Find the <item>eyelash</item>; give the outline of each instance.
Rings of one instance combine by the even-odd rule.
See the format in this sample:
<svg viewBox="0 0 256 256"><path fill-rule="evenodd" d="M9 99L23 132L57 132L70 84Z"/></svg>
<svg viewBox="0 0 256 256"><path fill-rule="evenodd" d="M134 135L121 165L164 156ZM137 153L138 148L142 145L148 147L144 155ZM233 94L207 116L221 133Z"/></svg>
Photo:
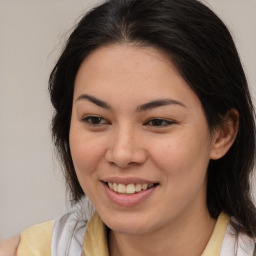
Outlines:
<svg viewBox="0 0 256 256"><path fill-rule="evenodd" d="M97 127L109 124L109 122L107 120L100 116L88 116L84 117L80 120L83 122L87 124L88 125L95 127ZM104 123L101 123L101 121L104 121Z"/></svg>
<svg viewBox="0 0 256 256"><path fill-rule="evenodd" d="M155 127L160 128L172 125L173 124L175 123L173 121L160 118L153 118L149 120L144 124L149 125ZM152 124L155 123L155 125ZM164 126L163 124L164 122Z"/></svg>
<svg viewBox="0 0 256 256"><path fill-rule="evenodd" d="M107 120L100 116L96 116L90 115L92 116L87 116L81 119L81 121L89 125L94 127L98 127L110 124ZM145 122L144 125L160 128L166 127L171 125L175 123L173 121L160 118L151 118L151 119Z"/></svg>

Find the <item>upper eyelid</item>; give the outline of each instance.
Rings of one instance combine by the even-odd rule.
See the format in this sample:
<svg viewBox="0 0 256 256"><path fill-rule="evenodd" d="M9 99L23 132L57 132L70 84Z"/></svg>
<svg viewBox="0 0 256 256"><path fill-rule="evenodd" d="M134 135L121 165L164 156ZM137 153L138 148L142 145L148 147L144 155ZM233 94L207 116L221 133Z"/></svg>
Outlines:
<svg viewBox="0 0 256 256"><path fill-rule="evenodd" d="M168 122L173 123L175 123L175 121L167 118L161 118L153 117L155 118L150 118L145 121L145 123L155 120L159 120Z"/></svg>
<svg viewBox="0 0 256 256"><path fill-rule="evenodd" d="M143 125L148 126L153 129L163 129L171 126L175 124L176 122L172 120L161 118L152 118L150 119L143 124ZM163 122L167 122L159 125L150 124L151 121L155 121L153 120L159 120Z"/></svg>
<svg viewBox="0 0 256 256"><path fill-rule="evenodd" d="M144 123L143 121L143 125L144 125L152 121L157 120L158 120L169 123L170 125L177 122L174 122L176 121L166 118L155 117L147 119ZM99 118L106 121L106 122L111 123L108 119L100 115L94 114L96 115L92 114L88 114L90 115L85 115L80 118L81 121L86 121L86 119L93 118ZM167 126L166 124L165 126Z"/></svg>
<svg viewBox="0 0 256 256"><path fill-rule="evenodd" d="M81 120L88 118L93 118L93 117L105 119L105 118L99 115L96 115L90 114L88 115L83 115L81 118Z"/></svg>
<svg viewBox="0 0 256 256"><path fill-rule="evenodd" d="M81 123L82 122L87 122L88 124L97 126L98 125L105 125L109 123L110 123L107 119L99 115L86 115L80 118ZM90 118L100 118L100 119L105 121L106 123L93 124L88 121Z"/></svg>

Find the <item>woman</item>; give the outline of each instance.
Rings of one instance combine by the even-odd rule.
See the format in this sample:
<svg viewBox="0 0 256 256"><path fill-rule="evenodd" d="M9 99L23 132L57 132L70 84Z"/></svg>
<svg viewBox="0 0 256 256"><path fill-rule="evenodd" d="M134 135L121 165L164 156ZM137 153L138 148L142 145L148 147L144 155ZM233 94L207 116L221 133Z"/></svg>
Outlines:
<svg viewBox="0 0 256 256"><path fill-rule="evenodd" d="M24 231L17 251L18 255L156 255L253 255L256 230L255 208L250 197L249 178L253 168L255 151L255 133L254 112L245 76L235 46L228 30L215 14L196 0L112 0L104 3L84 16L71 35L63 52L51 74L49 88L52 103L55 109L52 129L54 141L64 166L64 172L72 201L81 203L82 207L67 214L54 222L41 224ZM86 194L96 210L91 219L85 216L84 198Z"/></svg>

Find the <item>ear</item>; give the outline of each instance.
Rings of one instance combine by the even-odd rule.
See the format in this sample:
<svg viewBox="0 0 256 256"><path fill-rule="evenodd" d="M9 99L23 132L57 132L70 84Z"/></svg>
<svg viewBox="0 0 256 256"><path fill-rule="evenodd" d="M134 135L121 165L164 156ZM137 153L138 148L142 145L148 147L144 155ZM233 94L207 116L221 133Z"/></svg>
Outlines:
<svg viewBox="0 0 256 256"><path fill-rule="evenodd" d="M237 135L239 127L239 114L237 110L235 109L230 109L224 117L222 123L214 132L212 140L212 145L210 153L210 159L216 160L219 159L225 155L232 145Z"/></svg>

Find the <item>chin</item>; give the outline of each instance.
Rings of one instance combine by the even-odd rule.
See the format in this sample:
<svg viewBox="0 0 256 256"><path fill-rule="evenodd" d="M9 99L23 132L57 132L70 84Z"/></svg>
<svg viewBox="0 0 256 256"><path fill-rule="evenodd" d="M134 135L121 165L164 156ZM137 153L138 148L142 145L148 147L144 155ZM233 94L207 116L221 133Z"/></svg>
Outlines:
<svg viewBox="0 0 256 256"><path fill-rule="evenodd" d="M134 235L139 235L144 234L148 232L152 229L152 222L148 222L145 218L138 218L138 216L129 216L123 217L125 216L120 217L121 213L118 217L114 217L104 218L103 221L111 230L118 233Z"/></svg>
<svg viewBox="0 0 256 256"><path fill-rule="evenodd" d="M129 235L141 235L147 233L148 230L145 227L141 226L138 227L135 223L130 223L126 225L122 224L118 225L115 224L108 227L113 231L117 233Z"/></svg>

